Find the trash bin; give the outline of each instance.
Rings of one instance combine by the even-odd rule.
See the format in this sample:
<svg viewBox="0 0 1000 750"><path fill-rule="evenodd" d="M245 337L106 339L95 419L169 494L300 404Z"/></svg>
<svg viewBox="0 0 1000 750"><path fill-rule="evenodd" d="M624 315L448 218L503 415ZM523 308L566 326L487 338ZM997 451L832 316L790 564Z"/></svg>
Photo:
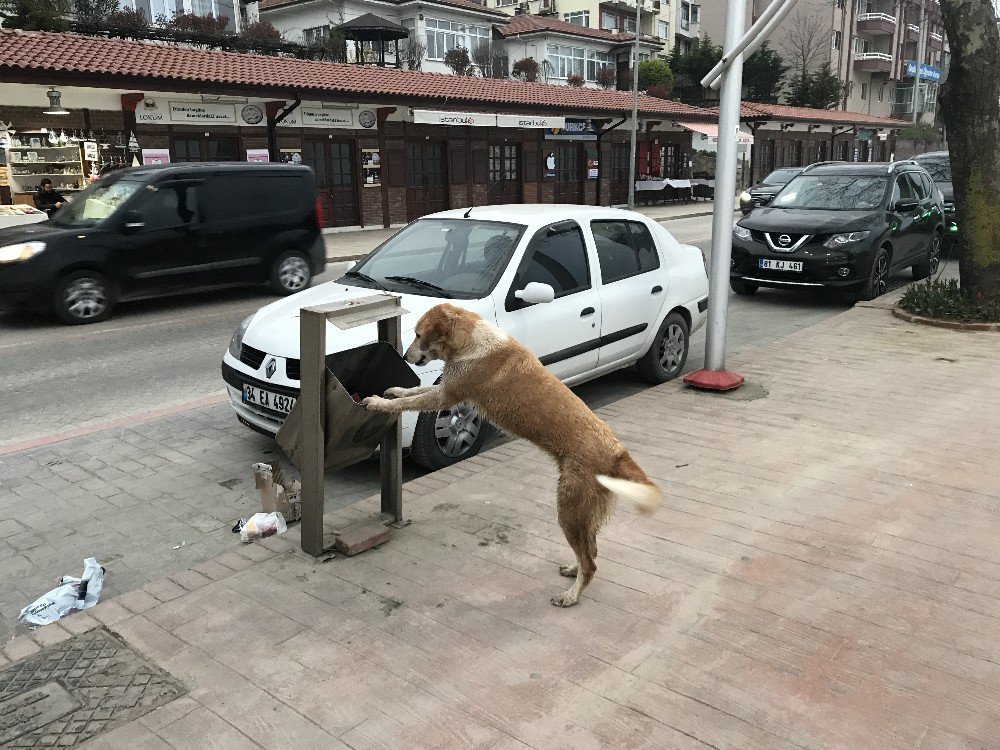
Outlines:
<svg viewBox="0 0 1000 750"><path fill-rule="evenodd" d="M324 428L325 432L324 465L327 470L339 470L371 456L396 417L382 413L368 411L351 396L358 395L361 399L375 395L381 396L390 387L412 388L420 384L419 378L396 350L386 342L378 342L326 356L325 411ZM301 471L296 455L301 446L302 434L301 398L295 405L275 438L279 445Z"/></svg>

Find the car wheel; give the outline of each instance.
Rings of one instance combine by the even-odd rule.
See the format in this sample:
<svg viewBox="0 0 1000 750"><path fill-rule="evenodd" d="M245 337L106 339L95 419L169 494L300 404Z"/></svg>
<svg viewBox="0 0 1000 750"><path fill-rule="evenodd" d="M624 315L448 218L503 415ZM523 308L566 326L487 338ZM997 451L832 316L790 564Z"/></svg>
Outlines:
<svg viewBox="0 0 1000 750"><path fill-rule="evenodd" d="M912 271L914 279L919 280L926 278L937 272L940 264L940 258L942 246L942 237L940 232L935 232L933 236L927 260L923 261L912 266Z"/></svg>
<svg viewBox="0 0 1000 750"><path fill-rule="evenodd" d="M747 296L755 294L759 288L759 284L739 279L730 279L730 286L734 293L741 296Z"/></svg>
<svg viewBox="0 0 1000 750"><path fill-rule="evenodd" d="M55 292L54 310L58 318L65 323L76 325L96 323L108 318L115 304L116 296L113 286L107 278L99 273L90 270L71 273L61 280Z"/></svg>
<svg viewBox="0 0 1000 750"><path fill-rule="evenodd" d="M885 247L880 247L874 257L868 279L860 288L857 294L859 301L869 301L877 298L886 292L889 274L889 255Z"/></svg>
<svg viewBox="0 0 1000 750"><path fill-rule="evenodd" d="M416 463L425 468L432 470L442 469L479 453L489 434L490 425L475 407L464 403L445 411L419 413L411 446L411 456Z"/></svg>
<svg viewBox="0 0 1000 750"><path fill-rule="evenodd" d="M637 363L637 371L644 380L654 384L664 383L680 375L685 364L689 346L689 326L683 317L677 312L671 312L666 317L649 350Z"/></svg>
<svg viewBox="0 0 1000 750"><path fill-rule="evenodd" d="M270 283L271 288L276 294L284 296L296 293L308 287L312 277L312 270L308 260L304 254L296 251L290 251L279 256L272 268Z"/></svg>

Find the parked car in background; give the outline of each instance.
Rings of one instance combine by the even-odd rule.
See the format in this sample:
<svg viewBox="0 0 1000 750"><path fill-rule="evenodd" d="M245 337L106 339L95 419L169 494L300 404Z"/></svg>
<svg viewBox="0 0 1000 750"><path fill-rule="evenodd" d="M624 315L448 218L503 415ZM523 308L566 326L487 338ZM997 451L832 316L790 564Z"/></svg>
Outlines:
<svg viewBox="0 0 1000 750"><path fill-rule="evenodd" d="M760 286L801 289L831 287L850 289L861 299L873 299L886 291L888 278L894 270L912 266L914 278L924 278L937 270L945 227L942 208L929 173L912 161L891 163L827 163L808 167L790 181L768 205L743 218L734 225L730 285L740 295L754 294Z"/></svg>
<svg viewBox="0 0 1000 750"><path fill-rule="evenodd" d="M779 191L794 177L803 171L804 167L788 167L775 170L747 190L742 192L739 197L740 209L744 215L749 214L754 208L768 204Z"/></svg>
<svg viewBox="0 0 1000 750"><path fill-rule="evenodd" d="M410 223L340 278L263 307L240 324L223 359L222 373L235 414L243 425L273 437L298 398L300 382L299 313L301 307L387 293L401 297L403 342L408 344L418 318L443 300L474 311L508 332L539 357L552 373L571 386L633 364L647 381L658 383L677 377L684 367L691 333L704 325L709 285L700 249L679 243L659 224L636 212L584 206L500 205L439 212ZM482 416L469 404L436 413L403 414L403 444L419 464L434 470L476 454L488 435ZM375 324L330 333L327 338L327 358L377 340ZM433 385L442 376L442 361L413 368L422 385Z"/></svg>
<svg viewBox="0 0 1000 750"><path fill-rule="evenodd" d="M915 162L927 170L936 187L940 191L945 216L946 226L948 230L945 236L946 241L953 240L958 231L954 199L950 154L946 150L919 155L913 158Z"/></svg>
<svg viewBox="0 0 1000 750"><path fill-rule="evenodd" d="M314 175L309 168L300 166L226 163L185 163L114 171L89 186L42 224L0 230L0 306L49 308L64 322L74 324L94 323L108 318L118 300L135 299L227 286L267 283L276 294L289 295L307 287L313 275L323 272L326 263Z"/></svg>

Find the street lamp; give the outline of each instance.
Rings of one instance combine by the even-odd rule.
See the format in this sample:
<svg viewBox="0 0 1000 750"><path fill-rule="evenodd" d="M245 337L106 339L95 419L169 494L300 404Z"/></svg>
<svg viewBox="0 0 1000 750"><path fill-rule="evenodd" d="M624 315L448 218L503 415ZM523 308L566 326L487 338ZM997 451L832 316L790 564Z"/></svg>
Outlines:
<svg viewBox="0 0 1000 750"><path fill-rule="evenodd" d="M49 104L48 108L43 111L43 114L50 115L67 115L70 113L61 106L61 93L54 87L50 87L47 93Z"/></svg>
<svg viewBox="0 0 1000 750"><path fill-rule="evenodd" d="M638 75L639 53L639 42L641 34L641 9L643 0L636 0L636 28L633 46L632 117L632 125L630 137L630 161L629 170L628 209L635 209L635 191L637 156L637 134L639 125L638 120Z"/></svg>

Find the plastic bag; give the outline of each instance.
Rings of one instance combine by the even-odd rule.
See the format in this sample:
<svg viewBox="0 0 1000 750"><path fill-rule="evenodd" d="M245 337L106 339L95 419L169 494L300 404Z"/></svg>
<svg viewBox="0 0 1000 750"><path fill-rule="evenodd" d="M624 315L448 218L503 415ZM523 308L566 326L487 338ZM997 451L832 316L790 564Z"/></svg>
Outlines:
<svg viewBox="0 0 1000 750"><path fill-rule="evenodd" d="M30 605L21 610L18 620L29 627L37 627L52 623L74 610L88 609L98 603L105 576L105 569L93 558L86 558L84 562L84 571L81 578L65 576L61 578L57 587L38 599Z"/></svg>
<svg viewBox="0 0 1000 750"><path fill-rule="evenodd" d="M247 520L240 530L240 538L245 543L253 542L259 539L283 533L287 530L287 525L283 516L279 511L270 513L256 513Z"/></svg>

